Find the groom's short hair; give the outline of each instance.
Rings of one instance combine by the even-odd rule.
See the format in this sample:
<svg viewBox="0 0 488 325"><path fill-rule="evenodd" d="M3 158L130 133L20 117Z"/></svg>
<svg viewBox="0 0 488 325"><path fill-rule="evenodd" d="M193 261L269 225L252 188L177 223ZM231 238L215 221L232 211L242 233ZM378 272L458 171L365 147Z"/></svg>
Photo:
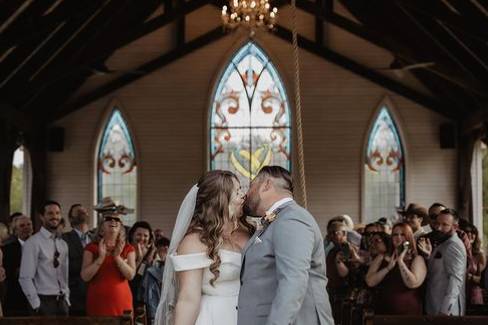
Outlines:
<svg viewBox="0 0 488 325"><path fill-rule="evenodd" d="M284 168L280 166L272 165L274 166L265 166L261 169L257 175L257 177L269 177L280 180L279 184L281 188L293 194L293 186L292 177L289 171Z"/></svg>

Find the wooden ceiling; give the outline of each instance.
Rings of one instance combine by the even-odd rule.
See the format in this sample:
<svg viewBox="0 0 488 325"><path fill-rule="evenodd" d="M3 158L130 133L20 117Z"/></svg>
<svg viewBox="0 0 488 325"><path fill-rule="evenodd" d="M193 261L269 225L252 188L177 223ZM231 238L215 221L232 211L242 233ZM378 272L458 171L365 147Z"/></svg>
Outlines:
<svg viewBox="0 0 488 325"><path fill-rule="evenodd" d="M220 7L228 1L216 0L2 0L0 5L0 117L6 114L48 123L60 118L161 67L226 35L221 28L211 29L192 41L185 40L185 16L209 4ZM454 120L488 118L488 0L336 0L354 16L355 20L337 14L333 0L297 0L297 7L316 21L315 36L312 40L299 34L299 45L304 49ZM137 68L138 73L127 72L74 100L67 101L91 75L110 71L104 63L116 50L168 24L174 24L175 38L174 48ZM328 24L332 24L387 50L395 57L390 68L408 70L433 94L427 95L379 72L367 67L328 47L324 39L324 27ZM291 43L291 31L281 25L272 33ZM274 0L276 6L290 5L288 0Z"/></svg>

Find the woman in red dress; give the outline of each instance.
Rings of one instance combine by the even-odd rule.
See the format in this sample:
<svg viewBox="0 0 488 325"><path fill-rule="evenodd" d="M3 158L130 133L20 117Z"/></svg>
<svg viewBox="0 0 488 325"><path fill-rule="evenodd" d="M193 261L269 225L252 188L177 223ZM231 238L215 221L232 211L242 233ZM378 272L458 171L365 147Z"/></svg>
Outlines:
<svg viewBox="0 0 488 325"><path fill-rule="evenodd" d="M377 298L375 302L375 313L382 315L422 315L422 291L420 287L424 281L427 273L425 261L417 252L416 244L410 226L405 223L399 223L394 226L392 230L392 240L393 252L390 256L382 254L378 255L373 261L370 266L366 278L366 282L368 286L376 288Z"/></svg>
<svg viewBox="0 0 488 325"><path fill-rule="evenodd" d="M96 241L91 243L85 247L81 275L82 279L88 283L87 292L87 316L120 316L126 311L132 311L132 296L128 281L134 277L135 273L135 255L134 248L125 242L125 230L118 214L114 213L103 214L103 221L98 229L99 234Z"/></svg>

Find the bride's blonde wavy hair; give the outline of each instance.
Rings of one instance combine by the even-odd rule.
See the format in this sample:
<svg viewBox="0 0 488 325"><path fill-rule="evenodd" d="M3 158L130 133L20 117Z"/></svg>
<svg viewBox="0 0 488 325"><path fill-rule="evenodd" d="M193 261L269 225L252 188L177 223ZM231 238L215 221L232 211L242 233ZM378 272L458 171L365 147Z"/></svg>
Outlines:
<svg viewBox="0 0 488 325"><path fill-rule="evenodd" d="M234 224L234 231L238 226L237 216L229 216L229 207L234 187L233 179L239 180L231 171L214 170L207 173L200 179L197 185L198 189L195 210L187 233L199 233L200 241L207 246L207 253L210 259L213 261L209 268L215 277L210 282L211 286L218 279L221 260L218 252L223 243L223 239L222 235L226 221Z"/></svg>

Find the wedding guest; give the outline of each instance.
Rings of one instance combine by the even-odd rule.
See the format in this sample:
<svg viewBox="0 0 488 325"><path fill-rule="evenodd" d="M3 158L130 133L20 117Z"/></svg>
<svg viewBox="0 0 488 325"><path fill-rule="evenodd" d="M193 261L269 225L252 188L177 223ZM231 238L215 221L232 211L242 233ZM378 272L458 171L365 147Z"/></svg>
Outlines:
<svg viewBox="0 0 488 325"><path fill-rule="evenodd" d="M41 206L40 213L40 217L42 224L40 231L29 238L23 246L19 280L21 287L31 306L35 314L42 315L50 315L67 316L69 312L68 307L70 303L69 297L68 276L68 248L66 242L61 239L58 230L61 219L61 207L59 203L54 201L47 201Z"/></svg>
<svg viewBox="0 0 488 325"><path fill-rule="evenodd" d="M421 236L426 234L429 232L423 226L428 224L429 222L427 209L415 203L410 203L406 211L403 218L405 222L409 224L413 232L414 237L416 240Z"/></svg>
<svg viewBox="0 0 488 325"><path fill-rule="evenodd" d="M469 239L471 245L468 249L467 254L468 261L467 276L466 288L468 303L471 305L484 305L483 296L483 292L481 286L481 276L486 267L486 258L481 248L481 240L480 240L477 228L473 225L469 225L464 229Z"/></svg>
<svg viewBox="0 0 488 325"><path fill-rule="evenodd" d="M70 222L72 229L70 232L64 233L62 237L67 242L69 253L69 283L71 302L70 311L70 315L77 316L84 316L86 313L85 309L86 301L86 284L81 278L80 274L82 266L83 254L84 248L91 240L88 234L89 227L88 222L89 217L86 209L80 204L73 204L68 213L68 218Z"/></svg>
<svg viewBox="0 0 488 325"><path fill-rule="evenodd" d="M142 281L148 268L152 265L155 253L154 245L154 235L151 227L149 223L145 221L137 221L131 228L128 233L129 239L129 243L135 248L136 264L136 273L134 277L130 282L130 286L133 298L134 308L143 305L143 293L141 289Z"/></svg>
<svg viewBox="0 0 488 325"><path fill-rule="evenodd" d="M147 308L147 314L150 322L153 322L159 302L161 293L163 272L170 243L169 239L165 237L160 237L155 243L157 258L152 266L148 267L147 271L144 277L142 284L143 300Z"/></svg>
<svg viewBox="0 0 488 325"><path fill-rule="evenodd" d="M428 210L428 214L431 224L433 223L437 216L440 212L441 211L447 208L447 206L441 203L437 202L435 202L430 206Z"/></svg>
<svg viewBox="0 0 488 325"><path fill-rule="evenodd" d="M10 237L8 226L1 222L0 223L0 247L5 245L8 241Z"/></svg>
<svg viewBox="0 0 488 325"><path fill-rule="evenodd" d="M354 252L352 246L347 241L347 230L345 225L341 222L333 222L330 226L329 231L327 236L331 241L334 246L330 251L326 258L326 272L328 280L327 285L327 291L328 291L334 319L336 323L340 323L342 305L349 293L349 289L348 277L351 267L350 259Z"/></svg>
<svg viewBox="0 0 488 325"><path fill-rule="evenodd" d="M422 315L422 292L420 287L424 281L427 272L425 263L422 257L418 255L416 245L411 228L407 223L399 223L394 226L392 230L392 254L388 255L382 254L378 255L373 261L370 266L366 278L367 284L371 287L377 287L377 293L375 313L379 314L396 315L406 315L411 314L418 315Z"/></svg>
<svg viewBox="0 0 488 325"><path fill-rule="evenodd" d="M103 206L98 210L102 216L102 221L98 228L97 238L85 247L82 266L81 277L84 281L88 282L86 311L88 316L120 316L126 311L132 311L132 295L130 290L128 281L134 277L135 273L135 255L134 248L125 242L125 231L120 218L119 212L123 210L118 207L110 198L105 198Z"/></svg>
<svg viewBox="0 0 488 325"><path fill-rule="evenodd" d="M463 243L456 233L458 227L459 217L456 211L452 209L443 209L436 217L431 237L436 244L433 250L431 245L426 245L424 249L428 258L428 273L426 283L426 287L425 310L428 315L447 315L462 316L465 312L465 283L466 275L467 255L465 247Z"/></svg>
<svg viewBox="0 0 488 325"><path fill-rule="evenodd" d="M8 244L3 248L4 254L4 262L6 274L6 297L4 307L5 316L28 316L30 308L26 297L20 286L19 277L22 254L22 248L26 241L33 233L32 219L22 214L14 219L11 226L15 240Z"/></svg>
<svg viewBox="0 0 488 325"><path fill-rule="evenodd" d="M6 239L2 243L4 246L13 242L17 241L17 237L14 235L14 231L13 227L14 225L15 219L24 215L23 213L19 212L13 212L9 217L7 225L10 236Z"/></svg>
<svg viewBox="0 0 488 325"><path fill-rule="evenodd" d="M162 229L157 228L157 229L154 230L154 241L156 241L162 238L167 238L165 237L164 237L164 233Z"/></svg>

